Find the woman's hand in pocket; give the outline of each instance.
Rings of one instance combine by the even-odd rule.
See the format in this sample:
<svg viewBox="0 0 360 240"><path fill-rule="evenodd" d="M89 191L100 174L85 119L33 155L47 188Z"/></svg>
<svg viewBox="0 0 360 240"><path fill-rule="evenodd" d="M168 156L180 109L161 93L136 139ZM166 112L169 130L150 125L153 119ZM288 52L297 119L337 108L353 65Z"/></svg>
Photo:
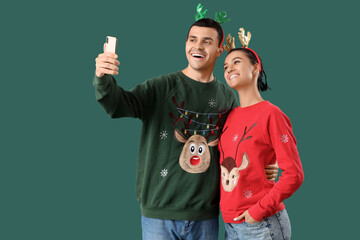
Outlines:
<svg viewBox="0 0 360 240"><path fill-rule="evenodd" d="M245 223L246 222L250 224L258 223L259 221L256 220L251 217L247 209L244 213L234 219L234 221L239 221L243 219L245 219Z"/></svg>

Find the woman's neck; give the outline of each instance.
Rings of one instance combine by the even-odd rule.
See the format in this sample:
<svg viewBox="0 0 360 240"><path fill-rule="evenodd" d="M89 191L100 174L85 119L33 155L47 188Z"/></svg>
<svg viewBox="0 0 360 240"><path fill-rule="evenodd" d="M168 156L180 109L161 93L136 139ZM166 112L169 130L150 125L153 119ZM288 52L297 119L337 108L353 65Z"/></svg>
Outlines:
<svg viewBox="0 0 360 240"><path fill-rule="evenodd" d="M237 89L239 95L240 105L241 108L247 107L258 103L264 101L264 100L261 96L259 91L256 86L255 88L251 86L252 87L246 88Z"/></svg>

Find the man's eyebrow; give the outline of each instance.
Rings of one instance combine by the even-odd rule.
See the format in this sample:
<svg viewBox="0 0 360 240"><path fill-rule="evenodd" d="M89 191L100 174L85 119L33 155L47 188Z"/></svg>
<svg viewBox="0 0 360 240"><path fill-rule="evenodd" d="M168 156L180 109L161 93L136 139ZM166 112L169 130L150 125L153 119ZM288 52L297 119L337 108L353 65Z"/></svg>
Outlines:
<svg viewBox="0 0 360 240"><path fill-rule="evenodd" d="M206 37L203 39L208 40L215 41L210 37Z"/></svg>

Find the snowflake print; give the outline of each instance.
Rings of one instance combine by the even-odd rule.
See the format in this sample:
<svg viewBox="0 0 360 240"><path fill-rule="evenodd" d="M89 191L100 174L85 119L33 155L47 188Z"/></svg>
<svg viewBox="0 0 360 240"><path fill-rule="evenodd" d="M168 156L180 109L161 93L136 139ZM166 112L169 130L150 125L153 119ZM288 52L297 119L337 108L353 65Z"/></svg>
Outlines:
<svg viewBox="0 0 360 240"><path fill-rule="evenodd" d="M234 142L236 142L238 139L239 135L237 134L235 134L232 140Z"/></svg>
<svg viewBox="0 0 360 240"><path fill-rule="evenodd" d="M209 99L208 103L210 107L215 107L216 103L217 102L213 99Z"/></svg>
<svg viewBox="0 0 360 240"><path fill-rule="evenodd" d="M162 169L164 170L161 170L160 174L162 178L163 176L163 178L167 176L168 172L168 170L167 169Z"/></svg>
<svg viewBox="0 0 360 240"><path fill-rule="evenodd" d="M167 138L168 134L166 131L161 131L160 134L160 138L163 140Z"/></svg>
<svg viewBox="0 0 360 240"><path fill-rule="evenodd" d="M247 198L247 199L251 198L253 194L252 193L250 190L246 190L244 193L245 198Z"/></svg>
<svg viewBox="0 0 360 240"><path fill-rule="evenodd" d="M287 143L289 138L288 137L286 134L284 134L281 136L281 140L283 143Z"/></svg>

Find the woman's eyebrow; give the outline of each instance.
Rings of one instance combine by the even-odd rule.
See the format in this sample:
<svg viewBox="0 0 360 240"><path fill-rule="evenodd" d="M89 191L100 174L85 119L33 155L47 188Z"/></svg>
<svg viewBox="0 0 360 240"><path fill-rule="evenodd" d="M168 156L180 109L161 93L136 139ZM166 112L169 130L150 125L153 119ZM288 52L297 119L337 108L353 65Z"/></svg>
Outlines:
<svg viewBox="0 0 360 240"><path fill-rule="evenodd" d="M236 59L244 60L240 57L236 57L234 58L230 61L234 61ZM224 63L224 66L228 64L226 63Z"/></svg>
<svg viewBox="0 0 360 240"><path fill-rule="evenodd" d="M241 57L236 57L231 60L233 61L238 58L239 59L243 60L242 59Z"/></svg>

